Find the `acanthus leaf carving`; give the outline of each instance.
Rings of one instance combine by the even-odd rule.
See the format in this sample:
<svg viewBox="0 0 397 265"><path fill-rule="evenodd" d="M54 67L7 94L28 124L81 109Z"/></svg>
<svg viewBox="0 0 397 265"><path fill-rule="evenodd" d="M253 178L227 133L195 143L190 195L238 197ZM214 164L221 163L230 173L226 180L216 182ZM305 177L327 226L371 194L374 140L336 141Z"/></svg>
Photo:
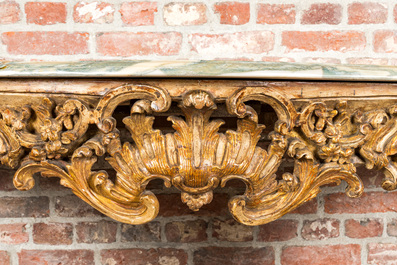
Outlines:
<svg viewBox="0 0 397 265"><path fill-rule="evenodd" d="M363 192L363 185L356 173L353 157L365 159L367 167L381 167L387 172L383 187L388 190L396 188L397 166L392 158L397 152L396 107L392 106L387 112L380 110L365 112L358 110L349 110L347 102L339 100L334 107L319 100L309 103L298 111L292 100L274 88L264 87L246 87L238 89L227 100L214 98L211 93L203 90L189 90L179 98L172 98L165 89L153 86L126 84L110 91L102 97L94 108L77 99L68 99L58 104L46 97L41 104L19 108L7 107L1 110L0 129L0 158L2 163L14 167L21 165L14 176L14 185L24 191L34 186L34 174L40 172L43 177L57 177L61 179L61 184L69 188L80 198L103 213L119 221L134 224L141 224L153 220L159 212L159 203L155 195L145 188L152 179L162 179L167 187L173 185L181 191L181 199L192 211L197 211L204 205L212 202L214 188L222 187L231 179L239 179L247 185L245 193L230 199L229 208L235 219L247 225L258 225L273 221L318 195L321 185L346 181L348 185L346 192L348 196L357 197ZM249 105L249 101L258 101L273 108L278 118L273 131L266 137L271 141L266 150L258 145L265 126L258 123L258 113ZM153 128L156 112L165 112L170 108L172 100L176 100L183 115L167 117L175 131L164 134L161 130ZM130 141L122 142L113 113L119 104L135 99L129 115L122 120L131 135ZM219 131L224 121L210 119L220 103L225 105L229 113L237 118L236 130ZM115 178L110 178L106 170L92 171L99 157L104 157L116 172ZM294 171L280 176L275 174L286 155L294 159ZM90 124L98 126L96 134L88 139L87 131Z"/></svg>

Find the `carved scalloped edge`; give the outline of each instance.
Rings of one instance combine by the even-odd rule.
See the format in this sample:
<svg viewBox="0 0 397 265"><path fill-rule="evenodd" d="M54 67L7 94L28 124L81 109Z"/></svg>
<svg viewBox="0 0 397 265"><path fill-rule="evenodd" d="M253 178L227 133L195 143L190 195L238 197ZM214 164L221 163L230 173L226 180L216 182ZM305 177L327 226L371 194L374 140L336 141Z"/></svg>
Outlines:
<svg viewBox="0 0 397 265"><path fill-rule="evenodd" d="M396 189L397 170L393 157L397 152L397 130L396 107L392 106L387 110L373 110L365 113L357 112L351 114L346 111L346 102L341 101L331 110L322 102L312 102L300 110L296 109L291 100L280 92L266 87L247 87L239 89L225 101L228 112L238 118L237 128L222 134L218 131L223 122L219 120L211 120L211 115L220 103L208 92L201 90L187 91L178 102L185 118L170 116L175 132L164 134L159 130L153 129L153 113L167 111L173 101L166 90L153 86L126 84L109 92L101 98L96 107L91 109L83 102L76 99L70 99L56 106L50 99L44 98L42 104L16 108L8 105L0 109L0 159L2 163L12 167L19 167L14 178L14 184L18 189L27 190L34 186L34 174L39 172L45 177L57 177L61 179L61 184L71 189L80 198L101 212L119 221L132 224L141 224L153 220L158 214L159 204L155 195L144 188L154 178L162 178L167 187L173 185L181 191L183 201L194 211L211 202L213 189L233 178L241 180L248 185L245 194L230 199L229 209L236 220L247 225L259 225L275 220L316 196L324 184L346 181L348 185L347 196L358 197L363 191L363 185L351 161L353 156L359 156L365 161L368 168L376 167L385 170L386 175L383 187L388 190ZM274 126L274 131L268 135L271 142L266 151L257 144L264 126L259 125L256 111L245 103L253 100L270 105L276 112L278 119ZM130 116L124 118L123 123L131 134L132 142L122 143L112 114L119 104L133 99L137 100L132 107ZM104 156L117 173L115 181L111 181L105 171L92 171L92 167L99 156ZM295 159L294 173L285 173L279 180L275 174L286 154ZM90 124L96 125L98 129L95 136L87 140L86 133Z"/></svg>

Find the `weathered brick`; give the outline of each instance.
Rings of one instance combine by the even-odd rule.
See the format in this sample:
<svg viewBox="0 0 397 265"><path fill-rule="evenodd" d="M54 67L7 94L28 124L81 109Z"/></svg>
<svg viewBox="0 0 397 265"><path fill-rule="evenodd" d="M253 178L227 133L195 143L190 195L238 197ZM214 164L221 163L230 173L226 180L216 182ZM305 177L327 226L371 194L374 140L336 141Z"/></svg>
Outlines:
<svg viewBox="0 0 397 265"><path fill-rule="evenodd" d="M213 54L215 55L224 54L229 57L233 57L237 55L243 53L258 54L267 52L273 49L274 45L274 33L267 31L246 31L248 32L243 32L219 34L204 34L198 33L189 35L189 42L192 47L193 51L203 55Z"/></svg>
<svg viewBox="0 0 397 265"><path fill-rule="evenodd" d="M397 192L365 192L361 197L357 198L352 198L348 197L345 193L340 193L330 194L325 197L325 204L324 208L326 213L334 214L343 213L364 213L389 212L397 212Z"/></svg>
<svg viewBox="0 0 397 265"><path fill-rule="evenodd" d="M160 194L156 195L160 203L159 216L167 217L178 216L192 215L197 216L230 216L229 212L227 208L228 202L228 196L225 194L214 194L213 201L209 204L203 206L200 210L196 212L192 211L188 208L186 204L182 203L180 194Z"/></svg>
<svg viewBox="0 0 397 265"><path fill-rule="evenodd" d="M19 264L30 265L37 265L41 264L52 265L94 265L94 255L93 251L89 250L21 250L18 254L19 260Z"/></svg>
<svg viewBox="0 0 397 265"><path fill-rule="evenodd" d="M282 34L282 45L285 46L287 52L294 51L337 51L342 52L357 51L361 51L365 48L366 42L365 34L363 32L355 31L284 31Z"/></svg>
<svg viewBox="0 0 397 265"><path fill-rule="evenodd" d="M397 256L397 244L391 244L373 243L369 243L368 246L368 255L367 260L368 264L385 265L396 264Z"/></svg>
<svg viewBox="0 0 397 265"><path fill-rule="evenodd" d="M245 264L256 265L275 265L275 256L273 248L269 247L260 248L244 247L229 247L216 247L212 246L210 247L206 247L200 248L194 252L194 257L193 257L195 265L216 265L228 263L226 264L231 265L241 265Z"/></svg>
<svg viewBox="0 0 397 265"><path fill-rule="evenodd" d="M184 250L168 248L142 249L136 248L138 249L117 249L101 250L101 259L102 265L112 265L116 264L119 265L142 264L170 264L187 265L187 254Z"/></svg>
<svg viewBox="0 0 397 265"><path fill-rule="evenodd" d="M220 15L220 24L241 25L248 23L250 18L250 3L234 2L219 2L214 5L214 11Z"/></svg>
<svg viewBox="0 0 397 265"><path fill-rule="evenodd" d="M336 264L341 265L361 265L361 249L360 245L352 244L347 245L337 245L315 246L293 246L284 248L282 252L281 259L281 265L300 265L304 264L309 265L332 265Z"/></svg>
<svg viewBox="0 0 397 265"><path fill-rule="evenodd" d="M70 191L70 189L60 184L60 179L56 177L42 177L37 179L36 180L36 187L37 185L40 189L40 190L45 192L52 191Z"/></svg>
<svg viewBox="0 0 397 265"><path fill-rule="evenodd" d="M52 55L63 55L84 54L88 54L88 33L76 32L72 33L66 32L6 32L2 34L3 44L7 45L7 51L11 54L28 55L30 54L43 55L47 54Z"/></svg>
<svg viewBox="0 0 397 265"><path fill-rule="evenodd" d="M122 224L121 229L121 241L124 242L160 242L161 240L161 226L159 222L156 222L152 221L152 222L140 225L136 225Z"/></svg>
<svg viewBox="0 0 397 265"><path fill-rule="evenodd" d="M165 23L170 26L176 26L199 25L207 23L207 17L206 13L207 9L206 5L203 3L180 3L172 2L164 6L163 14L163 18Z"/></svg>
<svg viewBox="0 0 397 265"><path fill-rule="evenodd" d="M317 57L306 57L302 59L303 62L310 63L317 63L334 64L340 64L341 62L341 60L337 58L333 58Z"/></svg>
<svg viewBox="0 0 397 265"><path fill-rule="evenodd" d="M11 265L11 261L9 253L6 251L0 250L0 264L5 265Z"/></svg>
<svg viewBox="0 0 397 265"><path fill-rule="evenodd" d="M104 220L97 222L80 222L76 225L77 243L112 243L116 241L117 223L110 221L105 221Z"/></svg>
<svg viewBox="0 0 397 265"><path fill-rule="evenodd" d="M267 242L286 241L297 237L298 233L298 221L296 220L277 220L261 226L260 226L257 240Z"/></svg>
<svg viewBox="0 0 397 265"><path fill-rule="evenodd" d="M60 197L56 197L55 202L55 212L58 216L65 217L87 217L102 216L102 214L91 206L83 201L81 199L74 195L67 195Z"/></svg>
<svg viewBox="0 0 397 265"><path fill-rule="evenodd" d="M267 62L295 62L295 59L286 57L269 56L264 56L266 57L262 57L261 60Z"/></svg>
<svg viewBox="0 0 397 265"><path fill-rule="evenodd" d="M215 217L212 222L213 231L212 236L217 239L221 241L240 242L253 241L253 227L244 225L237 222L233 219L222 220Z"/></svg>
<svg viewBox="0 0 397 265"><path fill-rule="evenodd" d="M181 33L175 32L156 33L146 32L133 33L129 32L110 32L108 33L101 33L97 35L97 50L99 54L110 56L121 56L144 55L160 55L164 56L171 55L175 55L179 53L181 47L182 37Z"/></svg>
<svg viewBox="0 0 397 265"><path fill-rule="evenodd" d="M155 13L157 13L157 2L123 2L119 11L121 15L122 20L125 25L135 26L150 25L154 25L154 21Z"/></svg>
<svg viewBox="0 0 397 265"><path fill-rule="evenodd" d="M73 18L75 23L96 23L100 24L107 23L112 23L114 19L114 11L115 13L114 7L112 4L104 2L86 2L82 1L77 3L74 7Z"/></svg>
<svg viewBox="0 0 397 265"><path fill-rule="evenodd" d="M6 24L15 23L19 21L20 19L20 9L19 4L13 1L7 1L3 2L0 2L0 24Z"/></svg>
<svg viewBox="0 0 397 265"><path fill-rule="evenodd" d="M206 222L202 220L196 220L192 221L178 221L170 222L165 225L165 234L168 242L177 242L181 243L196 242L201 242L207 240L207 235L206 231L208 226Z"/></svg>
<svg viewBox="0 0 397 265"><path fill-rule="evenodd" d="M393 11L394 21L396 24L397 22L397 3L394 7Z"/></svg>
<svg viewBox="0 0 397 265"><path fill-rule="evenodd" d="M317 213L318 206L317 199L315 198L303 204L294 210L289 213L293 214L313 214Z"/></svg>
<svg viewBox="0 0 397 265"><path fill-rule="evenodd" d="M15 191L16 189L14 185L13 184L13 179L15 172L14 170L6 169L0 169L0 177L2 181L0 183L0 191Z"/></svg>
<svg viewBox="0 0 397 265"><path fill-rule="evenodd" d="M358 64L369 65L387 65L388 63L388 58L373 58L368 57L364 58L347 58L348 65L349 64L355 64L360 65ZM377 175L382 175L382 173L380 171L379 173L372 177L372 179L367 179L366 182L376 181ZM365 185L363 185L366 187L369 187ZM360 175L359 175L360 177L362 176Z"/></svg>
<svg viewBox="0 0 397 265"><path fill-rule="evenodd" d="M387 225L387 233L390 237L391 236L397 237L397 219L395 218L391 220Z"/></svg>
<svg viewBox="0 0 397 265"><path fill-rule="evenodd" d="M29 235L26 230L26 224L22 223L12 223L8 224L1 224L0 227L0 242L6 244L19 244L28 242L29 238ZM1 254L0 256L0 261L1 259Z"/></svg>
<svg viewBox="0 0 397 265"><path fill-rule="evenodd" d="M38 244L55 245L68 245L72 244L73 240L73 225L69 223L35 223L33 226L33 239L34 243Z"/></svg>
<svg viewBox="0 0 397 265"><path fill-rule="evenodd" d="M323 240L331 238L334 238L339 236L339 225L340 225L339 221L335 219L325 218L324 219L310 220L306 220L304 221L301 233L302 238L306 240Z"/></svg>
<svg viewBox="0 0 397 265"><path fill-rule="evenodd" d="M309 9L305 10L302 16L301 21L302 24L334 24L332 25L340 24L342 19L342 9L341 5L337 4L325 3L317 3L311 5Z"/></svg>
<svg viewBox="0 0 397 265"><path fill-rule="evenodd" d="M374 32L374 34L373 47L375 52L384 53L396 53L397 51L397 31L383 30L378 30Z"/></svg>
<svg viewBox="0 0 397 265"><path fill-rule="evenodd" d="M51 25L59 23L66 23L67 12L65 3L45 2L29 2L25 4L26 19L28 23L40 25Z"/></svg>
<svg viewBox="0 0 397 265"><path fill-rule="evenodd" d="M43 217L49 217L49 201L48 197L2 197L0 200L0 217L8 217L6 218L15 217L34 217L38 218Z"/></svg>
<svg viewBox="0 0 397 265"><path fill-rule="evenodd" d="M377 237L381 236L383 232L383 223L381 219L369 219L359 220L349 219L345 221L345 235L351 238L358 238Z"/></svg>
<svg viewBox="0 0 397 265"><path fill-rule="evenodd" d="M260 24L294 24L296 15L295 5L291 4L258 4L257 23Z"/></svg>
<svg viewBox="0 0 397 265"><path fill-rule="evenodd" d="M370 170L368 169L364 166L358 166L357 169L357 174L362 180L365 188L381 187L384 178L384 174L382 171L378 170ZM366 57L367 58L356 58L356 60L353 60L354 58L347 59L349 63L358 64L376 64L379 59Z"/></svg>
<svg viewBox="0 0 397 265"><path fill-rule="evenodd" d="M365 2L363 3L357 2L348 5L348 24L376 24L385 23L387 20L387 8L386 4L373 2Z"/></svg>

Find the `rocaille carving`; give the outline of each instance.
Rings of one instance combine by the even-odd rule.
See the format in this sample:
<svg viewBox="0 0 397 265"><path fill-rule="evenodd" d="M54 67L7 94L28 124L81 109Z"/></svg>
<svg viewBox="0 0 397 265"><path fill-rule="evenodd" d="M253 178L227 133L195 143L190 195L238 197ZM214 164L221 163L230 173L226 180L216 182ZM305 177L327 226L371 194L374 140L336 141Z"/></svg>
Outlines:
<svg viewBox="0 0 397 265"><path fill-rule="evenodd" d="M214 99L210 93L202 90L189 91L180 98L171 99L167 91L157 87L142 85L125 85L106 93L94 109L78 99L69 99L56 106L50 98L44 98L41 104L34 104L20 108L6 107L0 109L0 159L2 163L13 168L19 167L14 178L14 185L21 190L31 189L34 185L33 174L40 172L43 177L60 177L62 185L72 189L75 194L101 212L119 221L134 224L141 224L152 220L158 215L159 204L155 195L145 189L150 180L157 178L162 179L167 187L173 185L181 191L181 199L193 212L212 201L214 189L232 179L238 179L244 182L247 188L244 194L230 199L229 208L235 219L247 225L259 225L275 220L316 196L323 184L348 182L347 195L353 197L359 196L363 190L363 184L355 172L352 157L364 159L367 167L384 169L386 173L383 187L388 190L396 189L397 165L393 157L397 152L397 107L366 112L358 110L352 113L347 111L347 102L341 101L331 108L323 102L312 102L297 110L291 100L274 89L262 87L247 87L239 89L225 101ZM245 102L253 100L270 105L276 112L278 120L268 138L272 141L266 150L257 145L265 125L258 124L258 114ZM170 107L172 100L176 100L185 117L169 116L175 131L165 134L152 127L156 112L166 112ZM112 114L119 103L135 99L130 115L123 119L123 123L130 133L132 141L122 143ZM224 133L218 132L224 121L210 119L218 104L225 104L229 113L237 117L237 128ZM100 156L104 156L117 173L113 182L106 171L93 171L92 167ZM294 172L284 173L279 179L275 174L286 155L295 160ZM89 125L96 125L97 131L95 135L87 133Z"/></svg>

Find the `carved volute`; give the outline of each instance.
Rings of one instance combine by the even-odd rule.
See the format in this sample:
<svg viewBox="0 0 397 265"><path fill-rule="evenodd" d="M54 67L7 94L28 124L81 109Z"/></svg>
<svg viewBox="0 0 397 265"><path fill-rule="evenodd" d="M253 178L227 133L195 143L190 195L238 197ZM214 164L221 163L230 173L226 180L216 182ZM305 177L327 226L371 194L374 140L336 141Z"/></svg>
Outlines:
<svg viewBox="0 0 397 265"><path fill-rule="evenodd" d="M217 98L207 89L188 90L175 97L159 86L127 84L108 91L94 106L83 100L72 98L56 103L50 97L43 97L41 104L32 103L22 107L4 106L0 111L0 159L2 164L18 169L14 178L14 185L21 190L28 190L34 186L34 174L40 172L43 177L57 177L80 198L101 212L119 221L132 224L141 224L153 220L158 214L159 204L155 195L145 188L152 179L162 179L167 187L174 186L181 191L181 199L192 211L198 211L204 205L212 202L214 188L223 187L230 179L238 179L246 184L245 194L229 199L229 209L235 219L247 225L260 225L274 220L291 211L318 194L322 185L344 181L348 184L347 195L353 197L360 196L364 187L356 171L354 161L364 161L367 167L385 170L386 174L383 187L388 190L395 189L397 184L397 166L393 156L397 153L397 123L395 106L368 111L350 108L345 100L328 101L314 100L299 105L283 92L264 86L235 88L228 98ZM265 126L258 123L258 114L248 103L253 101L269 105L278 116L271 133L265 136L271 141L266 150L257 144ZM173 101L177 102L182 114L167 117L172 123L173 131L165 133L152 127L157 113L168 111ZM132 137L127 141L121 140L113 113L119 104L134 99L129 115L123 118L122 122ZM222 120L212 119L212 115L219 105L224 105L230 115L237 118L237 127L223 132L219 130L223 124ZM117 174L113 180L106 171L92 171L99 157L104 157ZM294 159L294 171L277 177L276 172L286 156Z"/></svg>

